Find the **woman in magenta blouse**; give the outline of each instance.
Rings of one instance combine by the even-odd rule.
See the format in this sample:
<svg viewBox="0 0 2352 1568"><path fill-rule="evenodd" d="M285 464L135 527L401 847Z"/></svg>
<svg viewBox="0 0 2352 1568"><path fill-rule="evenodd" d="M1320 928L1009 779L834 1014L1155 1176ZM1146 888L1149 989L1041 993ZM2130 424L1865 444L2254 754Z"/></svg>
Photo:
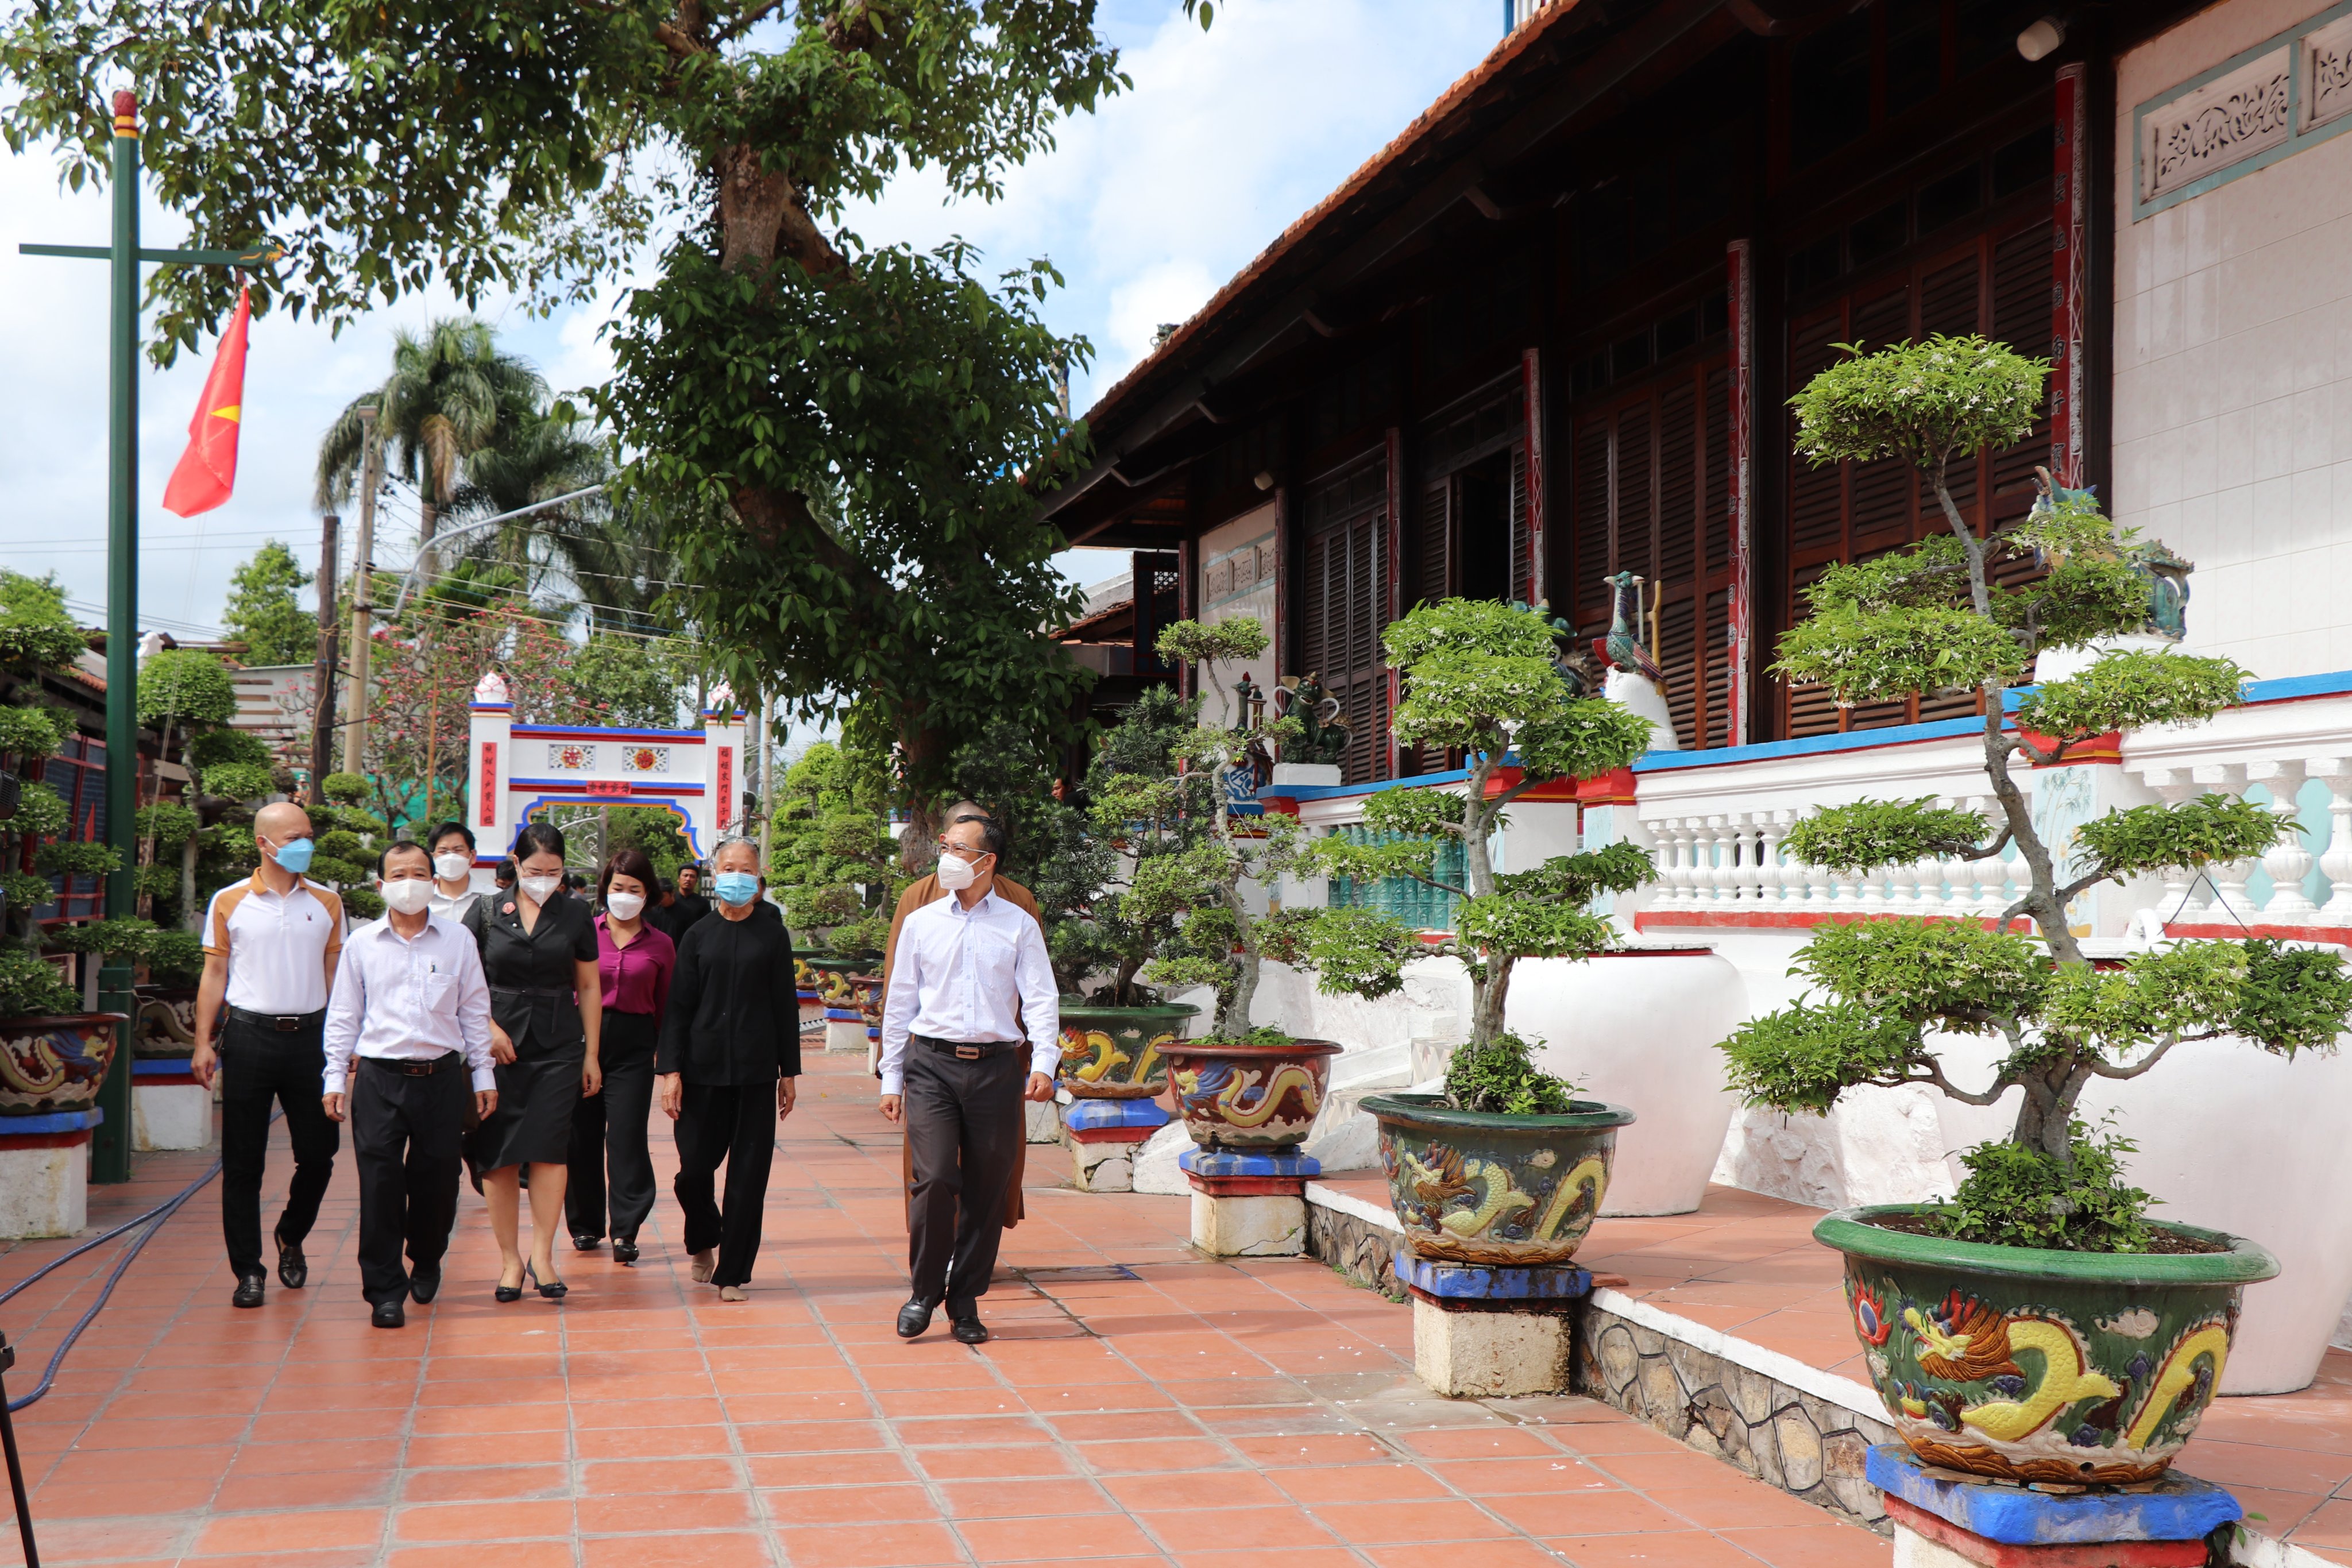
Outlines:
<svg viewBox="0 0 2352 1568"><path fill-rule="evenodd" d="M607 1169L610 1173L610 1232L614 1260L626 1265L638 1259L637 1232L655 1205L656 1186L647 1142L656 1043L675 968L677 952L670 938L644 921L645 911L660 885L648 856L628 847L612 856L597 883L602 911L595 919L604 1020L601 1055L604 1091L580 1100L571 1129L566 1216L574 1244L583 1252L595 1248L607 1232Z"/></svg>

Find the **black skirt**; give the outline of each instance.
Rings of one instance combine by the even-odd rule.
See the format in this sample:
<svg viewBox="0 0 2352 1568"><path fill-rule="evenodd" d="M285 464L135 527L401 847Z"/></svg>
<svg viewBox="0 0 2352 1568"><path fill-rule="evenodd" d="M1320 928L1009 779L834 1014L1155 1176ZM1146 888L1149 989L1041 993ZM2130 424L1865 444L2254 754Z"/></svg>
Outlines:
<svg viewBox="0 0 2352 1568"><path fill-rule="evenodd" d="M572 1121L581 1095L585 1044L577 1042L550 1050L529 1041L520 1047L516 1061L496 1067L499 1100L496 1110L466 1138L467 1163L478 1173L532 1163L568 1163Z"/></svg>

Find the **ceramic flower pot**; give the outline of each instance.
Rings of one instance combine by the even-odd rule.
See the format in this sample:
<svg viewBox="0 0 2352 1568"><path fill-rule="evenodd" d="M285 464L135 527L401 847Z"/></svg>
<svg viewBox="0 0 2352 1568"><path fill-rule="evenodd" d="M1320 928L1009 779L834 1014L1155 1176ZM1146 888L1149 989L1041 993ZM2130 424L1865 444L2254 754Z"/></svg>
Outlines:
<svg viewBox="0 0 2352 1568"><path fill-rule="evenodd" d="M1157 1097L1167 1086L1169 1071L1164 1050L1181 1040L1186 1022L1199 1011L1192 1005L1108 1006L1066 1000L1060 1010L1062 1058L1059 1084L1076 1099L1149 1099Z"/></svg>
<svg viewBox="0 0 2352 1568"><path fill-rule="evenodd" d="M142 1058L191 1058L194 1047L194 1008L198 993L195 987L138 986L138 1014L132 1042L133 1056Z"/></svg>
<svg viewBox="0 0 2352 1568"><path fill-rule="evenodd" d="M1736 1108L1718 1043L1749 1014L1747 986L1738 968L1708 947L1619 949L1582 960L1522 959L1514 968L1507 999L1506 1025L1535 1043L1535 1064L1563 1078L1586 1097L1636 1108L1640 1121L1621 1134L1619 1161L1601 1213L1612 1216L1692 1213L1702 1202Z"/></svg>
<svg viewBox="0 0 2352 1568"><path fill-rule="evenodd" d="M0 1117L46 1114L83 1110L93 1104L115 1056L120 1026L130 1023L127 1016L116 1014L85 1014L0 1019Z"/></svg>
<svg viewBox="0 0 2352 1568"><path fill-rule="evenodd" d="M1264 1152L1294 1148L1307 1138L1322 1106L1330 1059L1342 1047L1328 1040L1298 1039L1286 1046L1240 1046L1194 1040L1172 1042L1162 1047L1180 1115L1195 1144L1203 1149Z"/></svg>
<svg viewBox="0 0 2352 1568"><path fill-rule="evenodd" d="M1923 1212L1909 1205L1841 1209L1815 1225L1815 1238L1845 1255L1845 1296L1873 1382L1898 1434L1926 1463L2014 1482L2128 1484L2160 1475L2192 1435L2221 1382L2246 1285L2273 1278L2279 1265L2263 1247L2242 1238L2185 1226L2158 1225L2159 1231L2210 1250L2142 1254L2083 1253L1950 1241L1873 1224Z"/></svg>
<svg viewBox="0 0 2352 1568"><path fill-rule="evenodd" d="M1516 1115L1457 1110L1438 1095L1402 1093L1368 1097L1361 1105L1379 1123L1381 1161L1389 1179L1392 1208L1415 1255L1425 1259L1504 1267L1553 1265L1570 1260L1598 1216L1610 1184L1619 1130L1636 1121L1633 1110L1602 1101L1577 1101L1574 1112L1559 1115Z"/></svg>

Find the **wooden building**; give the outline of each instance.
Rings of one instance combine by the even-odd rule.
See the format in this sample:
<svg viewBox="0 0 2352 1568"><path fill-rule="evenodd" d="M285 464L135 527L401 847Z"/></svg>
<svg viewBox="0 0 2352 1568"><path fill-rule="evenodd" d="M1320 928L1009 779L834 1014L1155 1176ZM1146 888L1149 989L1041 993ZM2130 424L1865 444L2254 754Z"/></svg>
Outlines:
<svg viewBox="0 0 2352 1568"><path fill-rule="evenodd" d="M2029 61L2019 37L2048 9L2042 0L1559 0L1527 16L1486 61L1226 285L1088 412L1097 461L1047 503L1071 544L1173 552L1184 615L1269 616L1276 675L1318 674L1351 721L1349 784L1435 771L1445 759L1399 753L1386 730L1395 688L1378 645L1381 627L1416 602L1451 595L1544 601L1585 637L1609 629L1612 574L1640 575L1682 745L1699 750L1961 715L1973 698L1918 700L1842 712L1822 692L1773 679L1770 650L1825 564L1864 558L1946 526L1908 470L1892 462L1815 469L1791 460L1788 396L1847 344L1980 331L2054 362L2045 421L2015 448L1981 454L1954 488L1974 526L1991 528L2027 508L2038 463L2076 484L2105 481L2116 56L2197 7L2167 0L2076 8L2060 47Z"/></svg>

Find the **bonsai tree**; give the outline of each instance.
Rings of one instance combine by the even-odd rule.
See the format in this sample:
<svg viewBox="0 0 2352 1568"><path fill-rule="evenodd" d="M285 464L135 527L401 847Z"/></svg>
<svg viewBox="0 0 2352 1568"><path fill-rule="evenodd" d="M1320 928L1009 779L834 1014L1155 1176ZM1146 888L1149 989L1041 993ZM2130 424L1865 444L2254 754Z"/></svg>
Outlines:
<svg viewBox="0 0 2352 1568"><path fill-rule="evenodd" d="M1297 865L1304 840L1296 819L1276 814L1240 816L1234 795L1253 778L1254 752L1299 733L1296 718L1265 719L1262 709L1240 713L1234 695L1221 692L1232 721L1227 726L1195 724L1173 736L1163 752L1146 743L1139 756L1118 752L1096 789L1093 810L1097 831L1117 835L1134 824L1160 850L1139 858L1118 904L1118 918L1140 931L1165 930L1162 948L1140 970L1143 980L1167 990L1206 984L1216 988L1217 1006L1208 1038L1220 1042L1288 1043L1280 1030L1252 1030L1250 1014L1265 952L1267 916L1253 911L1246 887L1269 887ZM1161 657L1178 664L1259 658L1269 644L1266 632L1254 617L1236 617L1211 626L1182 620L1163 628L1155 647Z"/></svg>
<svg viewBox="0 0 2352 1568"><path fill-rule="evenodd" d="M1981 699L1983 765L1998 807L1995 820L1916 800L1817 808L1785 840L1798 859L1850 872L1949 858L1987 858L2014 848L2021 894L1990 921L1897 920L1818 928L1798 962L1822 994L1748 1022L1725 1042L1733 1084L1752 1105L1822 1112L1860 1085L1925 1084L1977 1107L2020 1091L2010 1137L1969 1151L1958 1196L1928 1221L1958 1239L2099 1252L2146 1248L2147 1194L2124 1184L2119 1159L2131 1145L2084 1128L2076 1103L2093 1079L2137 1079L2180 1046L2235 1035L2279 1054L2331 1047L2352 1009L2352 985L2336 956L2263 941L2180 942L2099 969L2087 963L2065 917L2067 901L2104 881L2258 856L2293 826L2262 805L2216 795L2115 811L2079 828L2072 845L2046 842L2011 772L2015 760L2053 764L2084 740L2115 731L2198 722L2239 701L2245 673L2229 659L2111 648L2077 675L2028 689L2005 724L2004 694L2042 650L2085 647L2148 620L2152 549L2101 515L2085 492L2056 492L2014 526L1980 538L1959 513L1946 480L1949 463L2026 435L2041 398L2048 364L1979 337L1938 338L1847 358L1819 374L1796 398L1800 456L1816 464L1898 457L1920 471L1951 531L1864 564L1832 567L1809 592L1811 616L1781 638L1777 674L1825 686L1841 704L1874 703L1917 692L1975 691ZM1950 1079L1929 1040L1936 1032L1998 1037L2007 1052L1981 1088ZM2003 588L2003 566L2040 565L2039 579Z"/></svg>
<svg viewBox="0 0 2352 1568"><path fill-rule="evenodd" d="M786 770L772 822L771 881L782 899L790 926L816 935L834 954L853 959L878 955L885 947L896 900L909 880L898 873L898 848L884 808L887 781L880 768L844 747L819 741Z"/></svg>
<svg viewBox="0 0 2352 1568"><path fill-rule="evenodd" d="M176 727L184 738L191 731L226 726L237 708L235 687L227 668L213 654L193 649L165 649L151 655L138 670L137 711L140 722L159 731L159 755L169 756ZM189 911L194 900L194 810L183 805L165 808L161 797L163 780L158 771L147 805L136 824L139 845L134 883L142 915L152 913L159 900L176 900L190 926L201 913ZM162 858L166 850L180 850L181 865L165 865ZM256 749L266 751L257 738L248 736Z"/></svg>
<svg viewBox="0 0 2352 1568"><path fill-rule="evenodd" d="M1156 890L1136 898L1137 872L1149 889L1160 880L1145 865L1192 847L1205 837L1208 805L1205 773L1180 783L1179 749L1193 730L1197 705L1164 687L1148 687L1107 733L1088 769L1086 811L1064 805L1050 855L1040 859L1035 885L1059 987L1066 995L1079 995L1090 976L1106 975L1087 999L1098 1005L1145 1006L1161 1000L1141 972L1167 945L1173 928L1168 920L1146 915L1161 901ZM1120 780L1163 781L1167 788L1139 791Z"/></svg>
<svg viewBox="0 0 2352 1568"><path fill-rule="evenodd" d="M1432 944L1381 911L1343 908L1314 912L1295 924L1297 962L1314 972L1326 993L1379 996L1400 987L1403 963L1418 956L1455 956L1469 973L1473 999L1469 1039L1454 1058L1465 1109L1502 1110L1497 1099L1566 1100L1566 1088L1504 1090L1530 1072L1527 1047L1503 1027L1511 975L1519 959L1538 957L1580 958L1615 944L1617 930L1588 907L1601 892L1631 890L1649 879L1648 853L1627 842L1550 859L1521 872L1496 873L1488 845L1515 801L1543 784L1605 773L1631 763L1650 743L1649 722L1614 701L1582 696L1559 672L1554 625L1529 606L1463 598L1419 606L1386 629L1383 641L1406 689L1392 722L1399 742L1461 750L1470 760L1463 786L1390 789L1367 798L1364 821L1388 841L1365 846L1331 836L1316 842L1307 861L1317 870L1354 879L1409 877L1459 899L1454 934ZM1439 850L1458 845L1464 868L1458 884L1438 877Z"/></svg>

